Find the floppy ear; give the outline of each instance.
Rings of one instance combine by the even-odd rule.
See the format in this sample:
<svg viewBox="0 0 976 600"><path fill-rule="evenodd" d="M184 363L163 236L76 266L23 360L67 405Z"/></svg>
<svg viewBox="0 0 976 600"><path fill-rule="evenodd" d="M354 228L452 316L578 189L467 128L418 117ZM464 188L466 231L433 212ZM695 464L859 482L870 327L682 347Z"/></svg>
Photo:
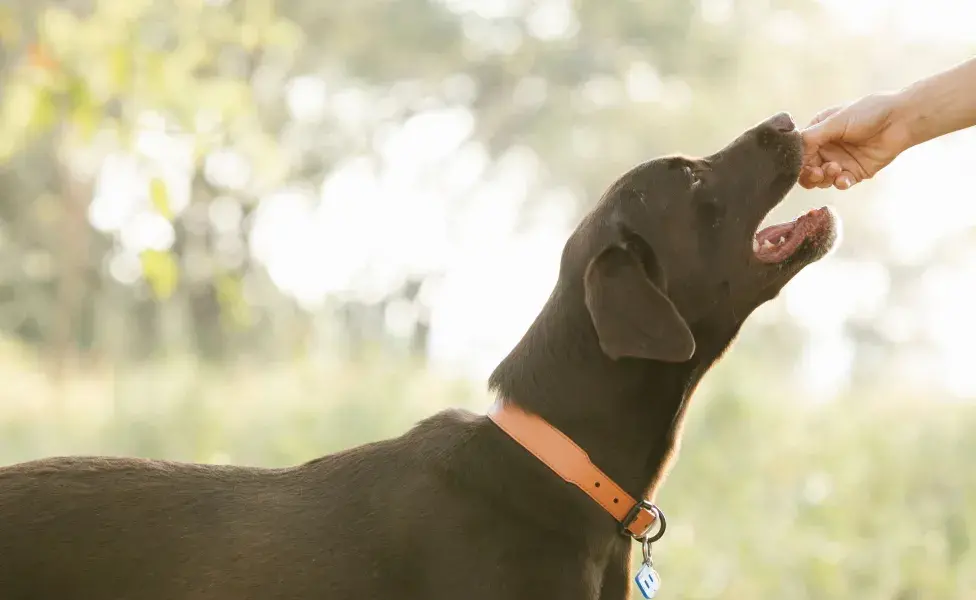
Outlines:
<svg viewBox="0 0 976 600"><path fill-rule="evenodd" d="M599 253L588 265L584 277L585 301L604 353L615 360L624 356L671 362L682 362L691 358L695 350L695 341L689 327L669 298L647 275L639 257L629 248L613 244Z"/></svg>

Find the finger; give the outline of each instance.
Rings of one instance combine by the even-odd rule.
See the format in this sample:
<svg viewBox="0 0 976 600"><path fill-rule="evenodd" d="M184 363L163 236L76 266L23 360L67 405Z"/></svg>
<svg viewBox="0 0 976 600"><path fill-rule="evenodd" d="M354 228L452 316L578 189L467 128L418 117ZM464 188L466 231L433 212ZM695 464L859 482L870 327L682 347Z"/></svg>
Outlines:
<svg viewBox="0 0 976 600"><path fill-rule="evenodd" d="M840 165L835 162L825 162L820 169L820 177L818 178L816 183L817 187L824 190L833 186L837 179L843 171Z"/></svg>
<svg viewBox="0 0 976 600"><path fill-rule="evenodd" d="M824 174L821 168L812 166L806 166L801 169L800 179L799 181L802 187L809 189L815 188L817 184L823 180Z"/></svg>
<svg viewBox="0 0 976 600"><path fill-rule="evenodd" d="M857 180L853 173L845 171L837 177L834 186L840 190L847 190L857 183Z"/></svg>
<svg viewBox="0 0 976 600"><path fill-rule="evenodd" d="M802 165L805 167L818 168L822 168L824 161L817 149L804 149L802 160Z"/></svg>
<svg viewBox="0 0 976 600"><path fill-rule="evenodd" d="M835 184L837 176L841 173L836 170L828 170L824 167L823 175L822 179L817 183L817 187L821 189L827 189L831 187Z"/></svg>
<svg viewBox="0 0 976 600"><path fill-rule="evenodd" d="M822 120L816 122L800 132L805 147L810 148L818 148L827 144L839 138L843 135L846 128L846 120L843 112L835 111L836 112L823 111L827 113Z"/></svg>
<svg viewBox="0 0 976 600"><path fill-rule="evenodd" d="M812 182L817 183L823 180L824 176L824 172L822 168L817 166L808 166L806 168L809 174L809 178Z"/></svg>
<svg viewBox="0 0 976 600"><path fill-rule="evenodd" d="M817 124L823 121L841 109L843 105L836 105L825 109L816 114L812 120L808 123L807 128Z"/></svg>

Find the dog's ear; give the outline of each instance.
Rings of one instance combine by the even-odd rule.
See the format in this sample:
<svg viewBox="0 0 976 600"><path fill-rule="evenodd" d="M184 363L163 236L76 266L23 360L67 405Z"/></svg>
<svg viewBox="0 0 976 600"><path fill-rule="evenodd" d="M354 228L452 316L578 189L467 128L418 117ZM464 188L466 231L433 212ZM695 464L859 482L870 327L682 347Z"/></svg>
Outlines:
<svg viewBox="0 0 976 600"><path fill-rule="evenodd" d="M625 356L671 362L683 362L694 356L695 340L687 324L666 294L649 276L644 267L645 263L632 244L621 243L608 246L590 261L584 274L585 301L604 353L615 360ZM656 264L652 249L647 247L645 253Z"/></svg>

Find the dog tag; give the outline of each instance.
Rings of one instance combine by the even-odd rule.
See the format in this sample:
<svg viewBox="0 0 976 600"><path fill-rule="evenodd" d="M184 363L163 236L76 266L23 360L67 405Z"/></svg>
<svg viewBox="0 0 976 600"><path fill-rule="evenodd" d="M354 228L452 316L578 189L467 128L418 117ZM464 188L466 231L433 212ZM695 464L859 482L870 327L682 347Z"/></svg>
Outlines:
<svg viewBox="0 0 976 600"><path fill-rule="evenodd" d="M643 563L635 576L635 582L643 597L649 600L654 598L660 586L660 576L653 568L651 564Z"/></svg>
<svg viewBox="0 0 976 600"><path fill-rule="evenodd" d="M653 567L651 540L645 537L642 541L642 553L643 557L642 564L635 577L635 582L644 597L649 600L654 598L660 586L661 581L659 575Z"/></svg>

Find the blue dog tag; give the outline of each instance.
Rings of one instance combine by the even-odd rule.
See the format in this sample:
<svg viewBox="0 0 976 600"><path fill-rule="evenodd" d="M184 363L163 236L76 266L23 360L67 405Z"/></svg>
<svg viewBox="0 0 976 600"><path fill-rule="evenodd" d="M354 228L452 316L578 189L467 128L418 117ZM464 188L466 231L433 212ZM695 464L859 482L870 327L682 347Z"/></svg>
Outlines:
<svg viewBox="0 0 976 600"><path fill-rule="evenodd" d="M644 598L649 600L653 599L660 586L661 581L660 577L650 564L642 564L635 577L635 581Z"/></svg>

